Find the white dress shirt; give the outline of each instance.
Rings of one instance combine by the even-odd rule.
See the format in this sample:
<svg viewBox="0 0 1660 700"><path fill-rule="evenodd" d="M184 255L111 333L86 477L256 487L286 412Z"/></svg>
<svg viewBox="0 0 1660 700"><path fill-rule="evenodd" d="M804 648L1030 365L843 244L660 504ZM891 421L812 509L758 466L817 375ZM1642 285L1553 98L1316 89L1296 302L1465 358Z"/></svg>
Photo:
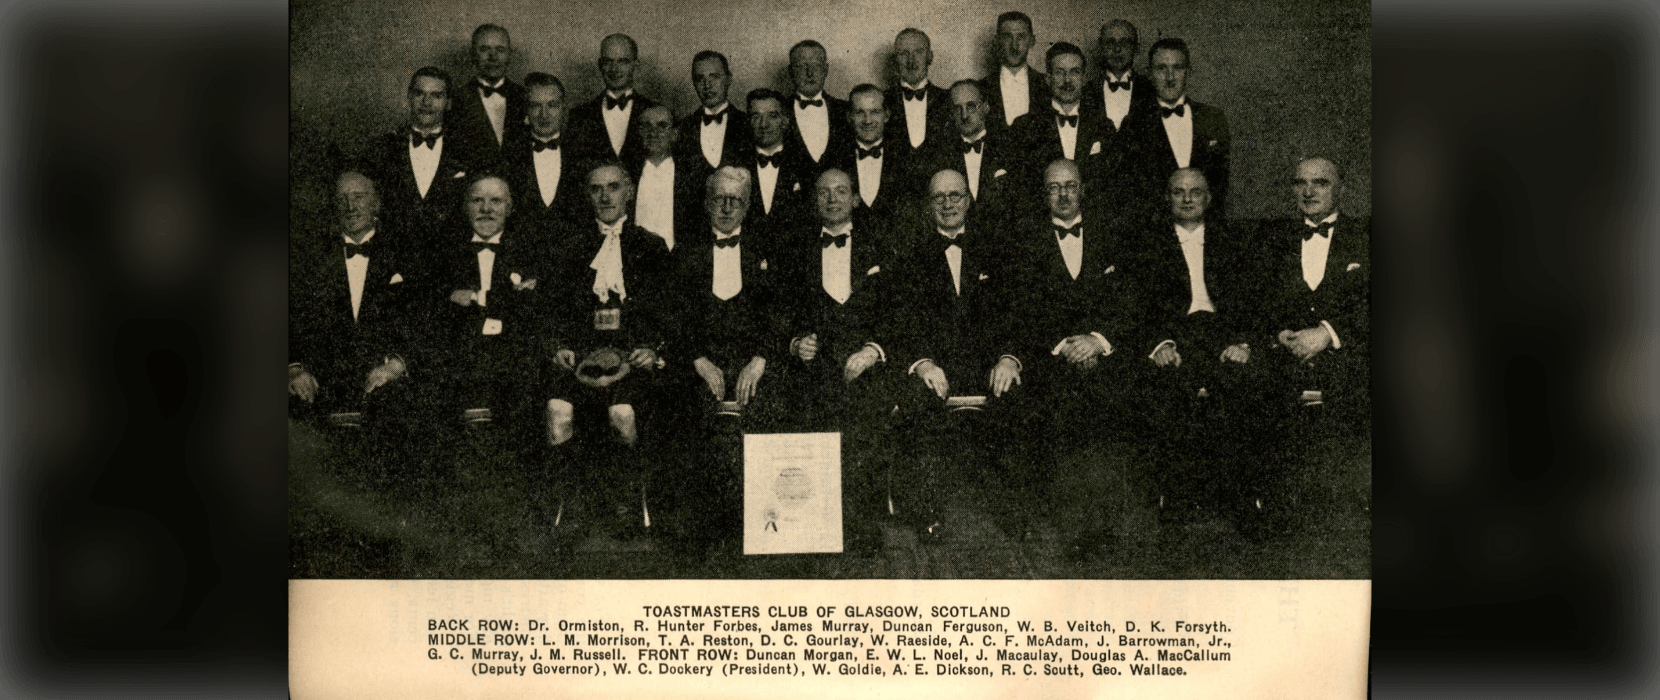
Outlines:
<svg viewBox="0 0 1660 700"><path fill-rule="evenodd" d="M1330 237L1315 234L1302 243L1300 256L1304 280L1311 290L1316 290L1323 281L1329 257L1331 241L1337 233L1334 226ZM1322 320L1321 325L1331 336L1333 349L1341 348L1341 342L1334 329L1326 320ZM1320 221L1320 225L1332 224L1338 219L1338 212L1334 210L1330 215ZM1305 226L1308 221L1305 217Z"/></svg>
<svg viewBox="0 0 1660 700"><path fill-rule="evenodd" d="M1078 133L1078 125L1059 124L1057 119L1059 136L1063 150L1063 156L1069 160L1074 159ZM1051 106L1056 114L1068 116L1078 116L1080 104L1075 104L1068 108L1063 107L1060 103L1052 101Z"/></svg>
<svg viewBox="0 0 1660 700"><path fill-rule="evenodd" d="M946 260L952 276L955 291L960 297L961 291L961 263L962 251L956 240L963 232L965 228L959 228L954 231L948 231L941 229L937 229L940 235L952 241L945 249Z"/></svg>
<svg viewBox="0 0 1660 700"><path fill-rule="evenodd" d="M479 306L486 306L487 292L491 290L492 286L493 269L496 256L495 251L489 248L481 248L477 253L477 263L479 274L479 286L476 300ZM503 232L499 232L488 240L475 233L470 242L491 245L499 245Z"/></svg>
<svg viewBox="0 0 1660 700"><path fill-rule="evenodd" d="M347 257L345 261L348 277L349 292L354 321L358 319L361 302L364 291L369 263L369 258L360 251ZM376 234L372 228L357 244L367 243ZM350 237L343 235L344 243L354 243Z"/></svg>
<svg viewBox="0 0 1660 700"><path fill-rule="evenodd" d="M1063 256L1063 260L1072 279L1076 280L1081 272L1083 252L1083 239L1084 231L1080 227L1078 236L1069 236L1062 238L1059 232L1055 230L1054 234ZM1081 223L1082 215L1078 214L1071 221L1062 221L1052 217L1051 222L1053 226L1061 228L1070 228Z"/></svg>
<svg viewBox="0 0 1660 700"><path fill-rule="evenodd" d="M729 112L723 116L719 122L711 123L700 123L700 141L701 151L707 162L711 167L718 167L724 150L724 144L727 128L733 116ZM702 109L703 114L712 115L728 109L728 103L723 102L720 106L712 110L706 107Z"/></svg>
<svg viewBox="0 0 1660 700"><path fill-rule="evenodd" d="M919 147L926 138L926 122L929 96L925 90L922 99L916 100L906 99L901 92L901 102L903 107L910 144L913 148ZM901 81L901 85L906 89L915 90L924 90L931 84L926 78L920 85L912 86Z"/></svg>
<svg viewBox="0 0 1660 700"><path fill-rule="evenodd" d="M631 100L621 108L608 108L602 96L601 103L602 115L614 154L620 155L627 136L627 131L635 102ZM632 96L634 92L631 88L618 95L607 90L604 94L615 99L620 99L626 96Z"/></svg>
<svg viewBox="0 0 1660 700"><path fill-rule="evenodd" d="M675 165L673 157L668 157L659 164L653 164L649 159L644 163L637 187L637 225L662 238L671 252L674 246L674 197Z"/></svg>
<svg viewBox="0 0 1660 700"><path fill-rule="evenodd" d="M877 195L881 181L881 176L885 152L882 156L861 158L857 156L856 150L855 158L858 181L856 184L861 198L867 206L872 206ZM876 144L869 146L858 144L857 148L877 148L882 146L880 139Z"/></svg>
<svg viewBox="0 0 1660 700"><path fill-rule="evenodd" d="M555 149L547 149L533 153L533 162L540 196L545 206L550 206L557 194L558 188L562 173L562 154L563 148ZM550 140L560 138L556 135Z"/></svg>
<svg viewBox="0 0 1660 700"><path fill-rule="evenodd" d="M792 99L792 106L797 124L810 157L816 162L820 160L827 146L830 129L828 110L828 98L821 90L817 95L809 97L797 96ZM825 103L821 105L802 108L799 99L818 100Z"/></svg>
<svg viewBox="0 0 1660 700"><path fill-rule="evenodd" d="M424 198L428 193L437 172L444 146L445 138L440 134L437 140L430 148L423 144L418 146L411 144L409 148L409 153L417 186L420 194ZM421 132L425 135L430 135L435 132Z"/></svg>
<svg viewBox="0 0 1660 700"><path fill-rule="evenodd" d="M851 257L854 241L850 234L844 246L833 245L821 246L821 281L823 289L840 304L845 304L851 295ZM821 233L834 236L851 233L852 223L847 221L835 230L821 227Z"/></svg>
<svg viewBox="0 0 1660 700"><path fill-rule="evenodd" d="M1165 104L1161 99L1158 104L1165 109L1173 109L1180 105L1187 105L1181 116L1174 115L1162 117L1163 126L1170 146L1180 168L1188 168L1191 157L1193 137L1193 109L1184 96L1174 104Z"/></svg>
<svg viewBox="0 0 1660 700"><path fill-rule="evenodd" d="M486 98L480 90L480 97L488 119L494 133L498 145L502 144L507 104L504 93L498 91ZM492 86L480 78L479 85L487 85L493 89L500 89L505 83L505 78L499 79Z"/></svg>
<svg viewBox="0 0 1660 700"><path fill-rule="evenodd" d="M980 178L985 145L983 144L980 153L969 149L964 155L965 174L971 194L977 201L978 197L978 186ZM983 129L979 134L973 137L963 139L963 143L967 144L977 140L984 141L987 132Z"/></svg>
<svg viewBox="0 0 1660 700"><path fill-rule="evenodd" d="M761 193L764 211L770 214L777 182L781 168L774 166L757 166L756 171L757 178ZM761 155L772 156L784 150L781 144L770 151L756 149Z"/></svg>
<svg viewBox="0 0 1660 700"><path fill-rule="evenodd" d="M1185 229L1179 224L1175 224L1174 228L1182 250L1190 281L1190 305L1187 313L1191 314L1199 311L1216 312L1206 288L1204 274L1204 240L1205 226L1201 223L1190 231Z"/></svg>
<svg viewBox="0 0 1660 700"><path fill-rule="evenodd" d="M1018 70L1012 70L1005 66L1000 68L1000 89L1004 108L1006 125L1011 125L1016 118L1029 112L1029 71L1026 65L1022 65Z"/></svg>
<svg viewBox="0 0 1660 700"><path fill-rule="evenodd" d="M739 294L743 286L741 262L741 243L728 247L713 247L712 293L720 300L727 301ZM715 230L715 240L720 241L741 235L741 226L728 235Z"/></svg>
<svg viewBox="0 0 1660 700"><path fill-rule="evenodd" d="M589 267L596 272L592 290L602 303L609 303L610 292L616 292L619 302L626 299L620 236L629 218L625 214L610 226L596 220L600 233L604 238L602 245Z"/></svg>
<svg viewBox="0 0 1660 700"><path fill-rule="evenodd" d="M1102 82L1101 86L1105 107L1105 114L1113 124L1115 129L1122 128L1122 121L1129 111L1132 99L1133 81L1133 71L1128 70L1121 76L1113 76L1110 72L1106 73L1106 78ZM1108 85L1109 81L1130 83L1130 87L1112 91Z"/></svg>

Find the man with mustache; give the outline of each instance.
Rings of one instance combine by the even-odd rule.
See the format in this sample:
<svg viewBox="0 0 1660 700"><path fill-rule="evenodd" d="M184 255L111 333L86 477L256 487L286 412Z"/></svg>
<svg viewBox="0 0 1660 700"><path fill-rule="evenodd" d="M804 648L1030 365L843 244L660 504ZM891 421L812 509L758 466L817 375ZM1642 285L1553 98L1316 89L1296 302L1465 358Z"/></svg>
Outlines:
<svg viewBox="0 0 1660 700"><path fill-rule="evenodd" d="M471 141L485 147L484 151L492 155L499 154L503 148L525 125L526 88L507 78L506 74L514 54L508 30L496 24L482 24L472 34L471 55L476 73L476 79L460 88L452 98L454 129L458 132L466 133Z"/></svg>
<svg viewBox="0 0 1660 700"><path fill-rule="evenodd" d="M635 125L635 116L657 102L636 92L636 76L639 66L637 43L625 34L612 34L602 40L598 65L605 87L601 94L590 101L572 108L569 116L570 148L589 163L619 159L628 167L636 166L645 156Z"/></svg>
<svg viewBox="0 0 1660 700"><path fill-rule="evenodd" d="M1191 167L1201 170L1210 186L1214 210L1225 216L1231 164L1231 137L1226 115L1220 108L1192 100L1188 95L1188 80L1190 72L1190 53L1187 43L1179 38L1164 38L1154 43L1149 52L1150 74L1156 94L1155 118L1145 120L1139 134L1135 135L1137 153L1130 157L1143 168L1145 201L1162 201L1158 194L1175 170Z"/></svg>
<svg viewBox="0 0 1660 700"><path fill-rule="evenodd" d="M1047 104L1036 105L1012 127L1025 147L1030 164L1044 164L1063 158L1076 162L1093 197L1104 192L1103 180L1118 173L1108 173L1105 167L1107 146L1114 137L1110 124L1098 110L1098 106L1083 99L1086 63L1082 50L1068 42L1058 42L1046 52L1046 62L1050 99ZM1117 216L1118 211L1101 207L1101 214Z"/></svg>
<svg viewBox="0 0 1660 700"><path fill-rule="evenodd" d="M1030 172L1023 146L1010 129L988 129L989 108L984 98L985 89L976 81L960 80L949 89L954 129L951 139L938 141L918 157L921 171L938 173L943 170L954 170L963 174L973 202L968 214L981 230L1007 244L1015 243L1009 232L1026 218L1037 214L1042 205L1034 175Z"/></svg>

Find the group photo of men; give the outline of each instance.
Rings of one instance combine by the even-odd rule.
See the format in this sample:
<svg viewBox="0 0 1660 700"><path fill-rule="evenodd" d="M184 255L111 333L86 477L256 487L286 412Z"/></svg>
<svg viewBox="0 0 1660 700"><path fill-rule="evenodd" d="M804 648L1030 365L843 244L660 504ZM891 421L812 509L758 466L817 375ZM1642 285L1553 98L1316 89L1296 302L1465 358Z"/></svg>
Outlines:
<svg viewBox="0 0 1660 700"><path fill-rule="evenodd" d="M1169 8L1049 2L1031 6L774 9L776 23L675 8L545 8L572 21L462 4L295 6L288 364L292 577L1363 578L1370 576L1369 105L1369 18L1367 4L1270 4L1251 17L1196 19L1206 4ZM743 556L745 434L840 433L841 553ZM397 54L411 33L452 52Z"/></svg>

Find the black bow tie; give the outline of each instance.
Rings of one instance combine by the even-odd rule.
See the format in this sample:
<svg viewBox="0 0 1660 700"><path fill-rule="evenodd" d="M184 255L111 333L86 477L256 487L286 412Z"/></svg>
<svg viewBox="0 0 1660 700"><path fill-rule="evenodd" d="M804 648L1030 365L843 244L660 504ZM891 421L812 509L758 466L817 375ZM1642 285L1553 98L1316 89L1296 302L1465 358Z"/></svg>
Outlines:
<svg viewBox="0 0 1660 700"><path fill-rule="evenodd" d="M809 100L798 96L797 99L797 104L799 108L804 109L810 106L813 107L824 107L824 99Z"/></svg>
<svg viewBox="0 0 1660 700"><path fill-rule="evenodd" d="M716 239L714 242L714 247L718 249L723 248L731 248L739 245L741 234L722 239Z"/></svg>
<svg viewBox="0 0 1660 700"><path fill-rule="evenodd" d="M1305 219L1305 224L1306 228L1303 232L1302 238L1306 241L1311 239L1316 233L1329 239L1334 229L1335 221L1331 222L1319 223L1310 222Z"/></svg>
<svg viewBox="0 0 1660 700"><path fill-rule="evenodd" d="M820 240L822 248L828 248L833 244L838 248L845 248L851 235L846 233L835 235L825 232L821 232Z"/></svg>
<svg viewBox="0 0 1660 700"><path fill-rule="evenodd" d="M478 88L483 97L487 98L499 93L505 95L505 90L506 84L504 80L500 87L493 87L483 83L479 83Z"/></svg>
<svg viewBox="0 0 1660 700"><path fill-rule="evenodd" d="M727 110L723 109L719 112L714 114L710 114L706 112L700 112L702 125L718 124L722 124Z"/></svg>
<svg viewBox="0 0 1660 700"><path fill-rule="evenodd" d="M857 159L862 160L866 158L882 158L882 146L878 145L868 149L861 146L857 146Z"/></svg>
<svg viewBox="0 0 1660 700"><path fill-rule="evenodd" d="M365 241L361 243L352 243L348 241L343 243L346 258L349 258L359 254L368 256L371 250L369 241Z"/></svg>
<svg viewBox="0 0 1660 700"><path fill-rule="evenodd" d="M904 101L922 101L925 99L927 92L926 86L914 90L900 86Z"/></svg>
<svg viewBox="0 0 1660 700"><path fill-rule="evenodd" d="M1107 84L1110 92L1116 92L1122 89L1127 91L1131 89L1131 80L1127 79L1122 81L1115 81L1108 79Z"/></svg>
<svg viewBox="0 0 1660 700"><path fill-rule="evenodd" d="M1161 105L1159 108L1161 118L1168 118L1172 116L1181 117L1186 116L1185 103L1172 108L1165 108Z"/></svg>
<svg viewBox="0 0 1660 700"><path fill-rule="evenodd" d="M475 241L471 242L475 255L479 252L485 250L489 250L494 253L496 251L496 247L499 243L499 238L498 241L494 243L487 243L479 241Z"/></svg>
<svg viewBox="0 0 1660 700"><path fill-rule="evenodd" d="M983 138L970 142L962 142L962 150L965 154L971 151L977 153L983 153L984 140Z"/></svg>
<svg viewBox="0 0 1660 700"><path fill-rule="evenodd" d="M607 92L604 101L605 109L623 109L628 107L633 99L633 94L631 93L619 98L614 98Z"/></svg>
<svg viewBox="0 0 1660 700"><path fill-rule="evenodd" d="M1064 227L1057 225L1053 226L1058 237L1063 240L1068 237L1076 236L1081 237L1082 220L1070 227Z"/></svg>
<svg viewBox="0 0 1660 700"><path fill-rule="evenodd" d="M941 232L938 242L942 249L948 248L954 246L959 246L959 241L965 230L961 230L956 233L955 237L953 237Z"/></svg>
<svg viewBox="0 0 1660 700"><path fill-rule="evenodd" d="M1079 120L1079 115L1065 115L1057 112L1056 114L1057 124L1061 126L1069 126L1074 127L1078 126Z"/></svg>
<svg viewBox="0 0 1660 700"><path fill-rule="evenodd" d="M555 138L545 142L538 139L532 139L532 145L533 153L539 153L545 150L551 150L558 151L560 148L560 138Z"/></svg>
<svg viewBox="0 0 1660 700"><path fill-rule="evenodd" d="M441 131L429 135L425 135L420 132L412 130L410 133L411 145L412 148L424 145L430 149L434 148L437 141L442 135Z"/></svg>
<svg viewBox="0 0 1660 700"><path fill-rule="evenodd" d="M756 164L757 168L766 167L780 167L782 162L782 151L769 155L756 153Z"/></svg>

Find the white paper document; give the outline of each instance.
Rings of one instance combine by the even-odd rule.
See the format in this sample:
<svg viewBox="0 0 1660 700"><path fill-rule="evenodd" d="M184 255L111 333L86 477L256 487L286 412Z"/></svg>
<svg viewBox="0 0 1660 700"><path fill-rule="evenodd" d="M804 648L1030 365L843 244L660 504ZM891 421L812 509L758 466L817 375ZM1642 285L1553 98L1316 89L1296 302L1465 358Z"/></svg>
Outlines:
<svg viewBox="0 0 1660 700"><path fill-rule="evenodd" d="M840 433L795 433L791 434L745 434L744 439L744 554L838 553L842 550Z"/></svg>

